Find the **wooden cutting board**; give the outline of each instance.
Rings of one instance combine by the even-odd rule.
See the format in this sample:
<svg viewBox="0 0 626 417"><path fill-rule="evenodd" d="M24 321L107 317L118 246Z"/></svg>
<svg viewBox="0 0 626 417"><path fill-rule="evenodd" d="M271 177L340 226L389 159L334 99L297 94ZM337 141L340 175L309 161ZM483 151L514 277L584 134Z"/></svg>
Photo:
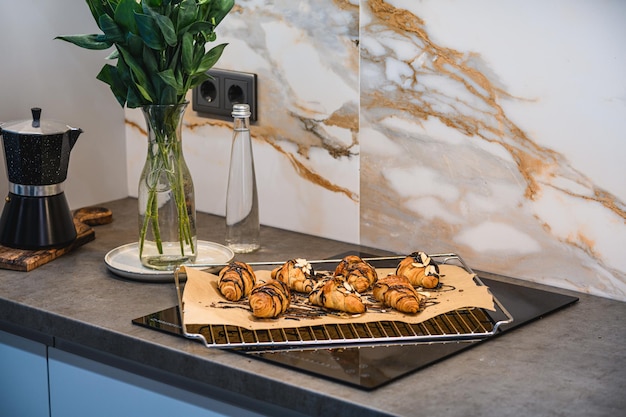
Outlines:
<svg viewBox="0 0 626 417"><path fill-rule="evenodd" d="M26 250L11 248L0 245L0 269L6 269L27 272L47 263L95 239L95 232L91 226L107 224L112 222L112 214L110 210L102 207L87 207L76 210L73 214L73 218L77 233L77 238L67 246L59 248L44 249L38 250Z"/></svg>

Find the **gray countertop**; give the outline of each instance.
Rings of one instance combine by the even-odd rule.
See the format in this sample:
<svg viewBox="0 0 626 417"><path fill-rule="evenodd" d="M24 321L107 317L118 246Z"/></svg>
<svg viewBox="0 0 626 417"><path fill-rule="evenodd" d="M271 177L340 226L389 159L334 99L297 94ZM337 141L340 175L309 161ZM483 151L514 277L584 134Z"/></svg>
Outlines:
<svg viewBox="0 0 626 417"><path fill-rule="evenodd" d="M565 309L371 391L363 390L227 351L208 349L199 343L133 325L130 320L176 305L176 295L173 284L137 282L117 277L107 270L103 259L108 250L136 240L136 199L126 199L102 204L113 211L114 220L111 224L95 227L96 240L29 273L0 270L0 328L96 359L174 383L194 391L235 401L244 396L252 402L262 401L270 412L277 406L309 415L365 416L372 415L444 415L449 416L486 415L511 416L525 415L584 416L617 415L626 410L626 303L560 290L556 291L577 296L581 301ZM258 253L237 257L246 261L299 258L321 259L360 247L264 226L261 234L263 247ZM222 218L199 213L199 239L222 242L224 227ZM538 285L521 282L529 287L544 288ZM504 281L519 282L508 278Z"/></svg>

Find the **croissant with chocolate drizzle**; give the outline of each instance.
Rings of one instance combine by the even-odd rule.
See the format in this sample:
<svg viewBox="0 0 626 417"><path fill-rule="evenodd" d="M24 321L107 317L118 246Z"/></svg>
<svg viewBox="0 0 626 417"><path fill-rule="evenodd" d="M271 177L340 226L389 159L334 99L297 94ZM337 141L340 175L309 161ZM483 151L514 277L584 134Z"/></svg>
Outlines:
<svg viewBox="0 0 626 417"><path fill-rule="evenodd" d="M440 282L440 274L438 264L429 256L423 252L413 252L400 262L396 270L396 275L405 276L414 287L420 287L428 289L436 288Z"/></svg>
<svg viewBox="0 0 626 417"><path fill-rule="evenodd" d="M324 280L318 282L309 296L309 300L312 304L334 310L355 314L360 314L366 312L366 307L361 298L360 294L346 281L341 277L329 277Z"/></svg>
<svg viewBox="0 0 626 417"><path fill-rule="evenodd" d="M368 290L377 280L377 273L374 267L356 255L350 255L343 258L341 262L337 266L334 272L334 277L343 277L357 292L362 293Z"/></svg>
<svg viewBox="0 0 626 417"><path fill-rule="evenodd" d="M230 263L219 271L219 275L218 288L221 294L229 301L237 301L249 295L256 282L256 277L252 268L244 262L235 261Z"/></svg>
<svg viewBox="0 0 626 417"><path fill-rule="evenodd" d="M287 261L282 266L272 270L271 277L287 284L291 290L303 293L309 293L312 291L315 281L311 278L314 273L311 264L304 259L299 258Z"/></svg>
<svg viewBox="0 0 626 417"><path fill-rule="evenodd" d="M264 283L257 284L252 290L248 300L253 316L260 318L274 318L285 312L290 307L290 292L288 286L284 282L274 279L272 279Z"/></svg>
<svg viewBox="0 0 626 417"><path fill-rule="evenodd" d="M419 312L423 306L425 298L415 290L407 278L403 276L395 275L390 275L379 279L374 286L373 291L373 297L377 300L381 302L386 306L393 308L401 312L413 314Z"/></svg>

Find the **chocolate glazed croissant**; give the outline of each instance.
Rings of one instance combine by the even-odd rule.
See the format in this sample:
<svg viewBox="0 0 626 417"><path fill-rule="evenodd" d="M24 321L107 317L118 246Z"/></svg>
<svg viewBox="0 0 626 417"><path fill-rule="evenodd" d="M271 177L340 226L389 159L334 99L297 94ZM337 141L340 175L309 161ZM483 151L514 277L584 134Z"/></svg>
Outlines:
<svg viewBox="0 0 626 417"><path fill-rule="evenodd" d="M393 308L401 312L414 314L420 311L424 303L424 297L417 292L406 277L395 275L389 275L378 280L373 289L373 295L375 299L381 302L386 306Z"/></svg>
<svg viewBox="0 0 626 417"><path fill-rule="evenodd" d="M407 277L411 284L416 287L420 287L430 289L436 288L439 284L440 280L440 274L438 264L424 252L414 252L400 262L396 270L396 274Z"/></svg>
<svg viewBox="0 0 626 417"><path fill-rule="evenodd" d="M334 310L344 311L344 312L356 314L364 313L366 310L366 305L362 302L360 294L348 283L340 277L330 277L326 279L318 282L309 296L309 300L312 304Z"/></svg>
<svg viewBox="0 0 626 417"><path fill-rule="evenodd" d="M271 279L265 283L261 283L255 286L252 290L248 300L254 316L260 318L273 318L285 312L290 307L290 292L287 284L277 280Z"/></svg>
<svg viewBox="0 0 626 417"><path fill-rule="evenodd" d="M218 289L225 298L230 301L237 301L249 295L256 282L256 277L254 272L248 264L241 262L235 261L220 270L219 274Z"/></svg>
<svg viewBox="0 0 626 417"><path fill-rule="evenodd" d="M304 259L291 259L281 266L275 269L271 273L271 277L287 284L291 290L303 293L309 293L312 291L315 281L310 278L312 278L313 270L311 264Z"/></svg>
<svg viewBox="0 0 626 417"><path fill-rule="evenodd" d="M355 288L357 292L362 293L368 290L377 280L377 273L374 267L357 256L355 255L350 255L343 258L336 268L334 274L335 277L343 276L348 283Z"/></svg>

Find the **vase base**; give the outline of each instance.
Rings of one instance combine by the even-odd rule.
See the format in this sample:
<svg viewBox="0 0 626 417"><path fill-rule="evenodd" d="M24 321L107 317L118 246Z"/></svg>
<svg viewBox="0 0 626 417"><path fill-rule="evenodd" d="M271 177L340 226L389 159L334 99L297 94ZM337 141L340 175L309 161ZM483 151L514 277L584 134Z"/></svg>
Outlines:
<svg viewBox="0 0 626 417"><path fill-rule="evenodd" d="M156 270L163 271L174 271L179 266L184 263L192 263L196 260L196 256L174 256L158 255L160 256L145 257L141 259L141 262L144 267Z"/></svg>
<svg viewBox="0 0 626 417"><path fill-rule="evenodd" d="M251 253L259 249L260 245L257 243L228 243L227 246L235 253L241 253L239 254L247 253Z"/></svg>

